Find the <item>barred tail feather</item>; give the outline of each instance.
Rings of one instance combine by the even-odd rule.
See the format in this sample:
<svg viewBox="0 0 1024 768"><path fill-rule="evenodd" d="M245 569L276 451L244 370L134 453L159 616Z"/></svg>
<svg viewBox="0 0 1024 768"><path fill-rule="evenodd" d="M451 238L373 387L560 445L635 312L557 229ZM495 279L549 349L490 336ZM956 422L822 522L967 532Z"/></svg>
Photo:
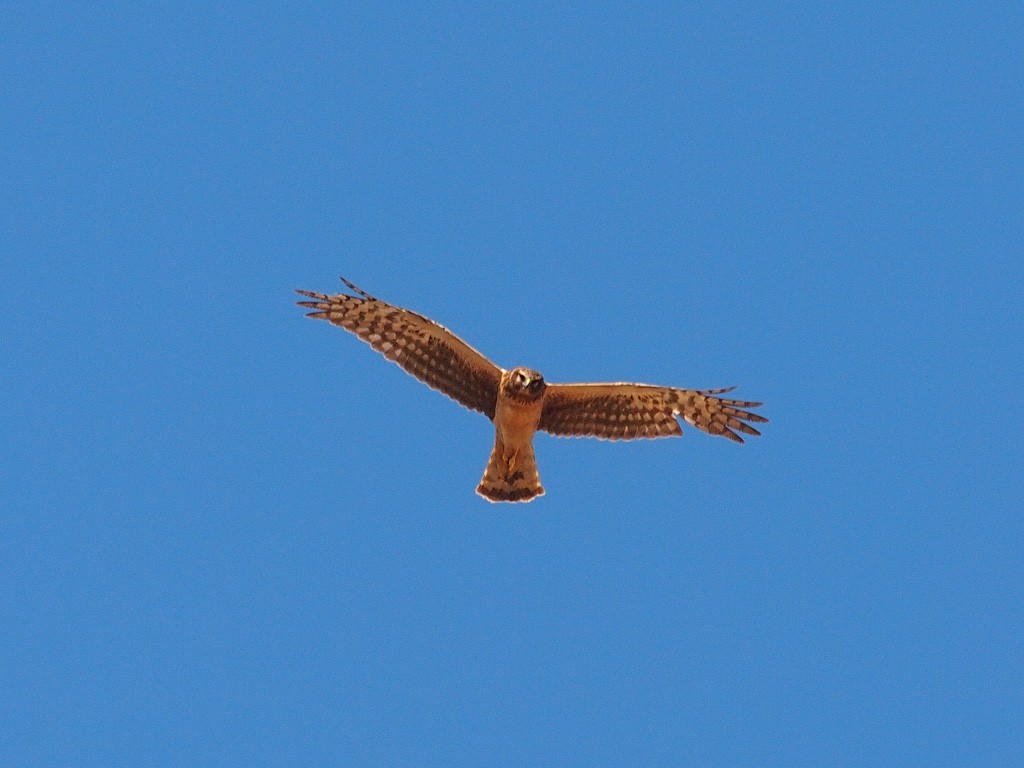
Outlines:
<svg viewBox="0 0 1024 768"><path fill-rule="evenodd" d="M500 440L496 439L494 448L480 483L476 490L478 494L493 502L527 502L536 497L544 494L537 469L534 451L531 444L514 452L509 450Z"/></svg>

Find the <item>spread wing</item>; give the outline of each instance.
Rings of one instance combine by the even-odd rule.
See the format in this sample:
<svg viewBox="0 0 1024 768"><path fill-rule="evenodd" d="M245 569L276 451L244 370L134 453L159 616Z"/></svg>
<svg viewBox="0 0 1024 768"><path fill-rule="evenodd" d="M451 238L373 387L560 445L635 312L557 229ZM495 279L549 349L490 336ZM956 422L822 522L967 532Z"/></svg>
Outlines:
<svg viewBox="0 0 1024 768"><path fill-rule="evenodd" d="M500 381L501 369L444 327L421 315L376 299L342 278L346 286L358 295L354 296L343 294L330 295L302 290L296 292L314 300L297 302L301 306L313 309L307 316L318 319L324 319L353 333L417 378L468 408L482 412L493 420Z"/></svg>
<svg viewBox="0 0 1024 768"><path fill-rule="evenodd" d="M745 409L757 408L762 403L723 399L715 396L731 391L733 387L714 390L690 390L631 383L584 384L550 384L547 388L539 429L560 436L591 436L612 440L682 435L682 430L676 416L709 434L721 435L740 443L744 441L736 432L759 436L759 431L746 422L765 423L768 419Z"/></svg>

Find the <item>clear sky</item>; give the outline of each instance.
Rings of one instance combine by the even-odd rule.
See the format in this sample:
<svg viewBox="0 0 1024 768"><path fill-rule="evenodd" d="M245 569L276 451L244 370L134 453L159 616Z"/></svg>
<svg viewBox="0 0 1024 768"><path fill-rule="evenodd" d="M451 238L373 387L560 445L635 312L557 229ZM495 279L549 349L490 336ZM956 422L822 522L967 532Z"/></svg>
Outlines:
<svg viewBox="0 0 1024 768"><path fill-rule="evenodd" d="M1022 422L1024 239L1024 12L1019 4L593 3L117 3L17 3L0 12L0 253L0 625L0 763L6 766L500 766L1003 766L1024 764L1024 456ZM536 451L547 495L529 505L490 505L473 494L493 442L493 426L419 383L338 328L304 319L291 289L340 290L339 277L442 322L503 366L531 365L552 381L631 380L698 388L738 385L737 397L762 401L771 423L743 447L687 428L683 439L616 443L537 436Z"/></svg>

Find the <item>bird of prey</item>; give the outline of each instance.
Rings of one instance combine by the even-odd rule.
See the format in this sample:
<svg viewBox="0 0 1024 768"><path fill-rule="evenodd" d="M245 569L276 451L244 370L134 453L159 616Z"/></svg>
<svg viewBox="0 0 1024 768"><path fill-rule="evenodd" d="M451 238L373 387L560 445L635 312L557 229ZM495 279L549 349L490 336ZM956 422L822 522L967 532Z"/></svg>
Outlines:
<svg viewBox="0 0 1024 768"><path fill-rule="evenodd" d="M349 331L420 380L472 410L482 412L495 424L495 445L476 493L493 502L526 502L543 494L533 447L533 436L538 429L559 436L590 436L612 440L682 435L677 417L703 431L743 443L739 434L760 435L749 422L765 423L768 419L750 411L762 403L719 398L734 388L694 390L634 383L547 383L539 372L525 367L503 370L447 329L424 316L377 299L341 277L353 295L342 293L332 295L297 289L298 293L312 300L297 303L312 310L307 316L326 320Z"/></svg>

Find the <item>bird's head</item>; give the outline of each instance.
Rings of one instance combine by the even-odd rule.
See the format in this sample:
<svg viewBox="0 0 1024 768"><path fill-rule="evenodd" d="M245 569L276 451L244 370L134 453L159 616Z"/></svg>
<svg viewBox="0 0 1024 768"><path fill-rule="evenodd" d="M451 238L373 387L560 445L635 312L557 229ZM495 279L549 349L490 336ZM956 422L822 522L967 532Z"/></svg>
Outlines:
<svg viewBox="0 0 1024 768"><path fill-rule="evenodd" d="M505 390L507 394L517 399L530 401L535 400L543 395L546 385L541 374L536 371L523 367L518 367L508 372L505 386Z"/></svg>

